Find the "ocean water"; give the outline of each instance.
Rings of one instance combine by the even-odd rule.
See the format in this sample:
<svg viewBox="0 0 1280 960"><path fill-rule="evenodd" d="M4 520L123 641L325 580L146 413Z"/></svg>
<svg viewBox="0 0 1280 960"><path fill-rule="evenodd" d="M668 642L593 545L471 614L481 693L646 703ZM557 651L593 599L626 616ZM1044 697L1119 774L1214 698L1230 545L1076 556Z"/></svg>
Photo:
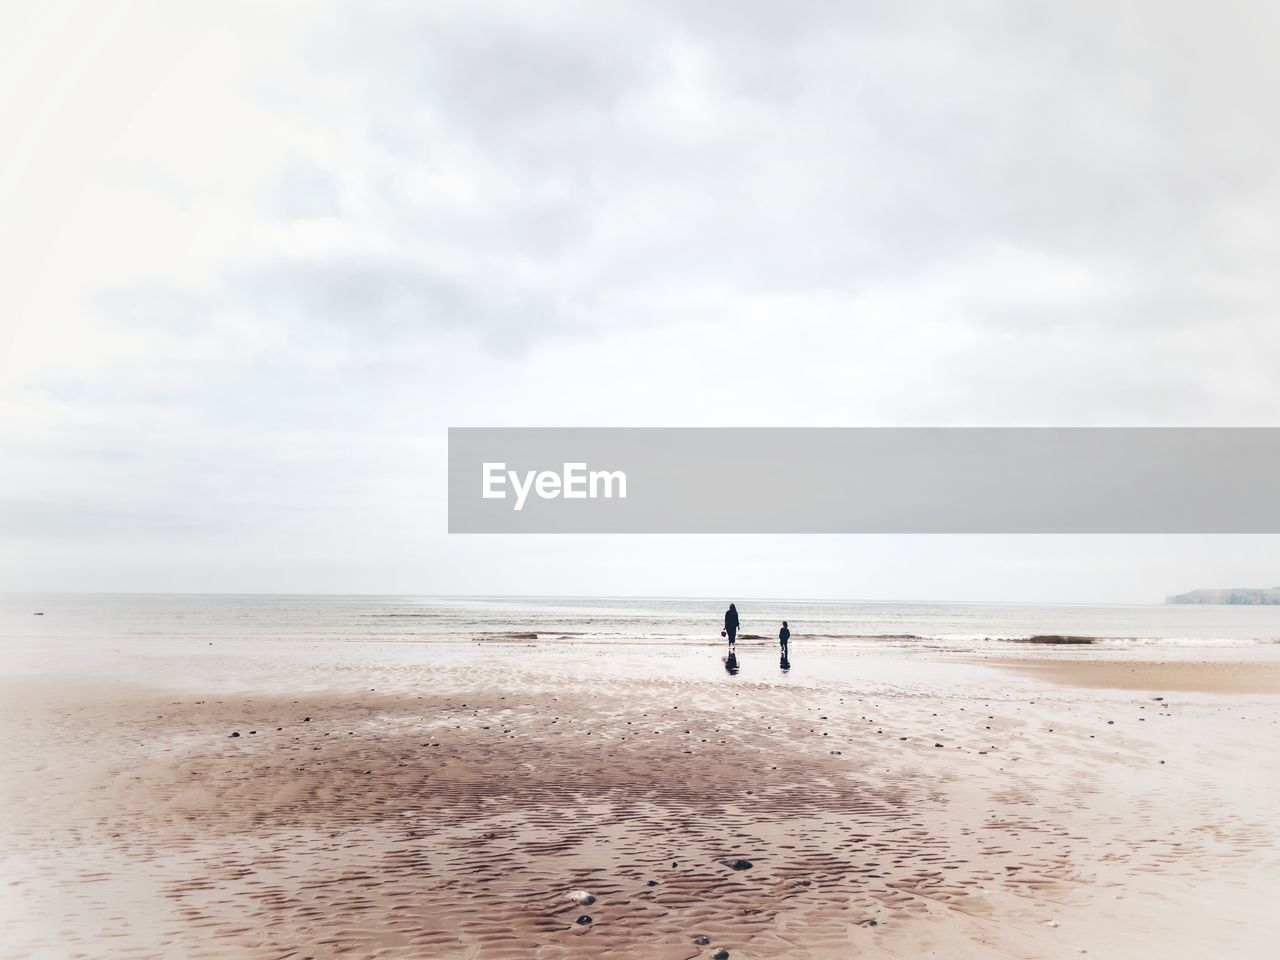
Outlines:
<svg viewBox="0 0 1280 960"><path fill-rule="evenodd" d="M172 645L198 641L419 643L521 640L556 643L697 645L717 642L727 599L510 597L211 595L0 594L0 644L55 646L64 641L104 646L127 643ZM1092 638L1094 647L1254 647L1280 643L1280 606L1142 605L1131 606L958 603L905 603L733 598L740 612L742 643L774 642L782 620L788 621L795 642L828 646L902 646L957 650L1026 647L1032 638L1051 636Z"/></svg>

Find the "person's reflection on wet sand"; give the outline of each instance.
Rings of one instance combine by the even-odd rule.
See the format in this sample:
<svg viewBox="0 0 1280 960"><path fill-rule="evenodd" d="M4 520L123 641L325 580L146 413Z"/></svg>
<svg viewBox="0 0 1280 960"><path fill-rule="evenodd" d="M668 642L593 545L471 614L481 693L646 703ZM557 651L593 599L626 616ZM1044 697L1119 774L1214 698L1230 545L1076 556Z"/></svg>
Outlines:
<svg viewBox="0 0 1280 960"><path fill-rule="evenodd" d="M739 671L739 666L736 652L729 654L724 660L725 668L728 673L735 676Z"/></svg>

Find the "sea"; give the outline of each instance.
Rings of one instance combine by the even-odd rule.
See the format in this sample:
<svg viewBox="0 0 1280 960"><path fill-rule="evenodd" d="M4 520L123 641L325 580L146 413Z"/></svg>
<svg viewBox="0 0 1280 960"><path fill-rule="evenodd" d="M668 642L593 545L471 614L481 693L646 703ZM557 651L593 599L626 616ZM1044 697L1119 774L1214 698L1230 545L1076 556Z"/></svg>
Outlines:
<svg viewBox="0 0 1280 960"><path fill-rule="evenodd" d="M235 641L270 643L306 642L411 643L503 642L692 645L718 643L725 607L735 601L741 620L741 643L774 642L782 622L787 621L795 644L860 647L904 646L964 650L1023 648L1031 644L1085 644L1095 647L1142 647L1245 648L1280 644L1280 606L1176 605L1113 605L864 601L728 598L314 595L31 594L0 594L0 644L67 641L160 643Z"/></svg>

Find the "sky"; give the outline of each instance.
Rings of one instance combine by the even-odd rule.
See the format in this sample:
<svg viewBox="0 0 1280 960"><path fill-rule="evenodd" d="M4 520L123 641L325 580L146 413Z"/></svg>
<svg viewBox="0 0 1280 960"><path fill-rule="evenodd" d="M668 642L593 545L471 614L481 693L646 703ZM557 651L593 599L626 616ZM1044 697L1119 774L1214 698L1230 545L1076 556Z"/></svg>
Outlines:
<svg viewBox="0 0 1280 960"><path fill-rule="evenodd" d="M1280 176L1275 37L1280 8L1262 4L977 2L448 2L41 2L0 8L0 590L592 594L1151 602L1192 587L1280 584L1280 538L1267 536L1029 537L450 537L445 531L446 428L457 426L1280 426Z"/></svg>

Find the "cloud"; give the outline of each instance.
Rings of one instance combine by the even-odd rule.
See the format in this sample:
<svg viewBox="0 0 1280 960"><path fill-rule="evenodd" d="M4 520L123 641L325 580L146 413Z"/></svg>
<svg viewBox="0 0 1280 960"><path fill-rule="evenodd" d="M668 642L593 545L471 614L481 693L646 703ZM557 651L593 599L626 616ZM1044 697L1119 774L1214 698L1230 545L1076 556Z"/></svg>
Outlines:
<svg viewBox="0 0 1280 960"><path fill-rule="evenodd" d="M212 585L253 549L278 557L283 528L333 584L356 568L393 572L383 552L419 569L425 590L473 548L437 537L409 558L385 531L413 520L429 530L441 493L441 430L451 424L1274 424L1279 190L1271 37L1280 14L1258 5L1230 4L1213 13L1183 4L895 3L488 3L183 4L142 2L110 12L52 3L5 20L3 129L9 144L0 249L10 267L0 298L0 428L8 472L0 480L0 507L44 565L33 582L59 583L57 543L80 525L116 532L127 516L149 530L235 529L202 569ZM136 554L137 582L156 576L157 551ZM591 560L565 586L590 583Z"/></svg>

